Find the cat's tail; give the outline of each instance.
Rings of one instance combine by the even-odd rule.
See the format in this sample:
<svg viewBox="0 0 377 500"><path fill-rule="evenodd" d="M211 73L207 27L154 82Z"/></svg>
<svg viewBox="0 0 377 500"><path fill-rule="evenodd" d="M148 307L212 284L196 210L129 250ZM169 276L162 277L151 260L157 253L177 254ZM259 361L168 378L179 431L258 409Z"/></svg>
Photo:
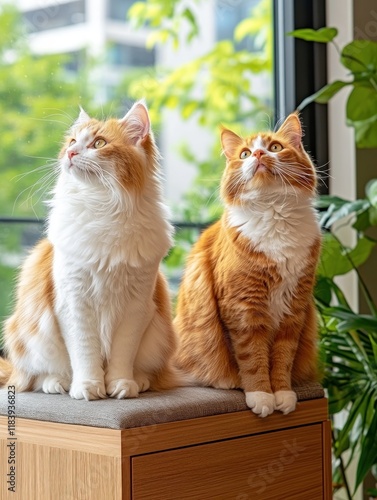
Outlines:
<svg viewBox="0 0 377 500"><path fill-rule="evenodd" d="M13 369L13 368L10 362L4 358L0 358L0 388L6 386L11 376Z"/></svg>
<svg viewBox="0 0 377 500"><path fill-rule="evenodd" d="M193 377L189 374L184 372L172 364L170 364L161 371L156 375L154 379L151 383L151 389L157 391L161 391L175 388L180 387L188 387L197 386L198 384Z"/></svg>

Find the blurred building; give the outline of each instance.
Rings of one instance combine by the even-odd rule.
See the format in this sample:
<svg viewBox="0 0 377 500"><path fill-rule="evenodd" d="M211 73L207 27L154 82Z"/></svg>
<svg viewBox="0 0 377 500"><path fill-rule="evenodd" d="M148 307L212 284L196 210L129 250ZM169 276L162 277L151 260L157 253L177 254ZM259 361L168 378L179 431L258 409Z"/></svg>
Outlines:
<svg viewBox="0 0 377 500"><path fill-rule="evenodd" d="M157 46L150 51L144 47L149 32L148 28L134 29L127 20L127 11L135 0L16 0L17 5L23 14L29 35L30 48L36 54L70 54L71 58L67 69L73 74L78 71L86 54L93 56L101 62L100 69L95 70L91 76L91 81L95 83L97 103L110 101L114 91L128 70L159 65L166 68L174 68L209 51L217 40L232 38L234 27L247 15L258 0L207 0L201 3L198 18L200 25L200 36L189 45L181 44L180 50L175 50L167 45ZM177 112L169 111L164 114L162 128L158 141L163 157L166 196L171 204L178 203L183 193L189 186L195 174L193 167L185 162L178 152L179 145L185 141L199 159L208 158L208 151L212 144L209 133L198 126L195 120L182 121ZM192 10L198 10L198 5L192 1ZM115 114L121 115L125 110L114 110Z"/></svg>

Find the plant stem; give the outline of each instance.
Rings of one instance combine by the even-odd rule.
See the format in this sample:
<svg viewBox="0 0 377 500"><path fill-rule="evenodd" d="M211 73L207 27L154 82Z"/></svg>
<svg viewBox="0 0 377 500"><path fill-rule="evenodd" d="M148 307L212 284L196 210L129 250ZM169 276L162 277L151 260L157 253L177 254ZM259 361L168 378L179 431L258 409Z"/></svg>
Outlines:
<svg viewBox="0 0 377 500"><path fill-rule="evenodd" d="M345 488L348 499L348 500L352 500L352 496L349 485L347 480L345 468L343 460L341 453L338 458L339 458L340 466L339 466L343 482L343 484ZM336 440L335 438L333 428L332 431L332 435L333 445L335 449L335 444Z"/></svg>
<svg viewBox="0 0 377 500"><path fill-rule="evenodd" d="M333 40L331 42L334 46L336 50L337 51L339 56L341 56L341 51L337 43Z"/></svg>
<svg viewBox="0 0 377 500"><path fill-rule="evenodd" d="M353 268L356 273L359 283L361 289L363 293L369 308L373 316L377 317L377 308L369 291L357 267L353 262L352 258L349 255L349 253L338 237L337 237L333 231L332 234L333 236L342 248L346 257L349 261Z"/></svg>

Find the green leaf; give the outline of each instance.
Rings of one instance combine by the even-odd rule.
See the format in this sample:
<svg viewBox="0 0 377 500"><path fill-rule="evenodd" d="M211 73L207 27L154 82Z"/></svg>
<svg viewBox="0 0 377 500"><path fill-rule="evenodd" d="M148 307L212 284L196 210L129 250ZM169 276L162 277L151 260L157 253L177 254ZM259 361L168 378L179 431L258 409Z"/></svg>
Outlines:
<svg viewBox="0 0 377 500"><path fill-rule="evenodd" d="M377 65L377 43L369 40L354 40L343 48L341 55L341 61L343 65L354 73L360 73L367 72L372 73L376 71Z"/></svg>
<svg viewBox="0 0 377 500"><path fill-rule="evenodd" d="M368 331L377 332L377 320L372 316L368 316L363 314L359 314L352 317L350 315L349 319L342 321L338 324L337 328L339 332L347 332L350 330L364 330Z"/></svg>
<svg viewBox="0 0 377 500"><path fill-rule="evenodd" d="M184 105L181 112L182 116L184 119L188 119L198 108L199 107L197 102L193 101L190 101Z"/></svg>
<svg viewBox="0 0 377 500"><path fill-rule="evenodd" d="M372 240L366 237L363 237L358 240L356 247L350 251L346 253L346 257L351 261L354 267L358 267L366 261L369 257L376 243Z"/></svg>
<svg viewBox="0 0 377 500"><path fill-rule="evenodd" d="M366 261L375 245L375 242L366 237L360 238L355 248L349 251L345 250L341 243L330 233L326 233L323 238L323 246L317 273L321 276L329 278L332 278L336 276L346 274L354 268L359 266Z"/></svg>
<svg viewBox="0 0 377 500"><path fill-rule="evenodd" d="M325 86L321 89L315 93L308 97L303 100L298 107L298 110L302 110L309 104L314 101L322 104L326 103L337 93L344 87L352 84L352 82L346 82L339 80L337 80Z"/></svg>
<svg viewBox="0 0 377 500"><path fill-rule="evenodd" d="M332 415L337 413L343 410L353 399L357 394L357 389L354 387L347 387L346 389L340 390L338 386L334 384L329 387L329 413Z"/></svg>
<svg viewBox="0 0 377 500"><path fill-rule="evenodd" d="M135 2L129 9L127 13L127 17L138 27L143 25L145 22L146 6L144 2L138 1L140 2Z"/></svg>
<svg viewBox="0 0 377 500"><path fill-rule="evenodd" d="M377 210L373 208L375 207L370 207L366 210L361 212L357 215L356 221L353 223L352 227L358 231L359 232L363 232L367 229L372 225L370 217L370 212L371 208L375 210Z"/></svg>
<svg viewBox="0 0 377 500"><path fill-rule="evenodd" d="M332 297L332 293L331 280L327 280L329 279L323 277L319 277L316 282L314 292L314 296L323 303L329 305L331 301Z"/></svg>
<svg viewBox="0 0 377 500"><path fill-rule="evenodd" d="M359 396L357 396L353 402L349 412L347 416L347 419L342 429L340 430L337 441L338 443L338 448L336 451L337 458L345 450L344 446L346 441L349 439L349 435L352 429L359 414L364 414L369 402L369 395L370 386L368 385Z"/></svg>
<svg viewBox="0 0 377 500"><path fill-rule="evenodd" d="M182 12L182 16L185 18L186 18L193 28L197 29L197 24L195 16L189 8L187 8Z"/></svg>
<svg viewBox="0 0 377 500"><path fill-rule="evenodd" d="M366 186L366 194L369 200L373 207L377 208L377 179L373 179L368 182Z"/></svg>
<svg viewBox="0 0 377 500"><path fill-rule="evenodd" d="M377 332L377 319L373 316L357 314L348 311L340 307L331 307L323 310L323 314L341 319L344 321L339 322L336 329L340 332L347 332L351 330L355 330L362 329L371 332Z"/></svg>
<svg viewBox="0 0 377 500"><path fill-rule="evenodd" d="M240 22L237 26L234 32L234 39L238 42L242 41L242 40L252 32L254 27L254 23L252 18L247 18Z"/></svg>
<svg viewBox="0 0 377 500"><path fill-rule="evenodd" d="M290 36L308 41L318 42L322 43L326 43L330 42L337 36L338 32L337 28L331 27L321 28L317 30L311 29L298 29L286 34Z"/></svg>
<svg viewBox="0 0 377 500"><path fill-rule="evenodd" d="M377 207L372 206L369 210L369 214L370 226L377 226Z"/></svg>
<svg viewBox="0 0 377 500"><path fill-rule="evenodd" d="M354 213L357 213L364 210L368 208L370 204L368 200L358 200L346 203L342 205L342 207L332 213L332 214L326 222L325 227L328 228L337 221Z"/></svg>
<svg viewBox="0 0 377 500"><path fill-rule="evenodd" d="M347 124L355 128L355 139L357 147L362 148L377 148L377 115L368 120L353 122L347 119Z"/></svg>
<svg viewBox="0 0 377 500"><path fill-rule="evenodd" d="M362 482L372 466L377 462L377 412L375 412L367 433L361 444L360 456L357 468L356 475L355 492L359 486Z"/></svg>
<svg viewBox="0 0 377 500"><path fill-rule="evenodd" d="M376 336L373 336L370 332L369 336L370 342L373 350L374 358L374 359L377 365L377 340Z"/></svg>
<svg viewBox="0 0 377 500"><path fill-rule="evenodd" d="M322 195L316 200L315 204L316 208L327 208L331 205L335 205L336 209L337 208L345 204L345 203L349 203L349 200L344 199L336 196L330 195Z"/></svg>
<svg viewBox="0 0 377 500"><path fill-rule="evenodd" d="M346 107L346 113L347 119L351 122L357 122L372 119L374 122L377 118L377 91L372 85L363 86L355 86L349 96Z"/></svg>
<svg viewBox="0 0 377 500"><path fill-rule="evenodd" d="M323 236L323 242L320 260L317 270L318 275L329 278L349 272L353 268L347 260L346 262L342 254L342 248L338 241L334 238L332 234L328 233Z"/></svg>

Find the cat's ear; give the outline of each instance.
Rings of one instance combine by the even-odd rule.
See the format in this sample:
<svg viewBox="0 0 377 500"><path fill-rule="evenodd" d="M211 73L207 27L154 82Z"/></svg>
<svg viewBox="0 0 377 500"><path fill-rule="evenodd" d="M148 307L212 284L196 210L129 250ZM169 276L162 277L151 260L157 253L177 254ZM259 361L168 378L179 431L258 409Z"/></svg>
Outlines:
<svg viewBox="0 0 377 500"><path fill-rule="evenodd" d="M120 121L120 123L125 125L127 129L127 135L135 145L139 143L144 141L149 134L151 129L149 114L146 105L143 101L137 101L132 107L124 117Z"/></svg>
<svg viewBox="0 0 377 500"><path fill-rule="evenodd" d="M228 160L233 157L236 150L243 142L243 139L236 134L230 130L222 127L221 134L221 140L223 152Z"/></svg>
<svg viewBox="0 0 377 500"><path fill-rule="evenodd" d="M80 112L78 117L74 124L74 126L80 125L87 122L91 119L89 115L85 112L83 108L80 105Z"/></svg>
<svg viewBox="0 0 377 500"><path fill-rule="evenodd" d="M291 113L286 119L280 127L277 132L278 133L285 136L288 141L296 148L300 148L303 133L300 119L297 113Z"/></svg>

